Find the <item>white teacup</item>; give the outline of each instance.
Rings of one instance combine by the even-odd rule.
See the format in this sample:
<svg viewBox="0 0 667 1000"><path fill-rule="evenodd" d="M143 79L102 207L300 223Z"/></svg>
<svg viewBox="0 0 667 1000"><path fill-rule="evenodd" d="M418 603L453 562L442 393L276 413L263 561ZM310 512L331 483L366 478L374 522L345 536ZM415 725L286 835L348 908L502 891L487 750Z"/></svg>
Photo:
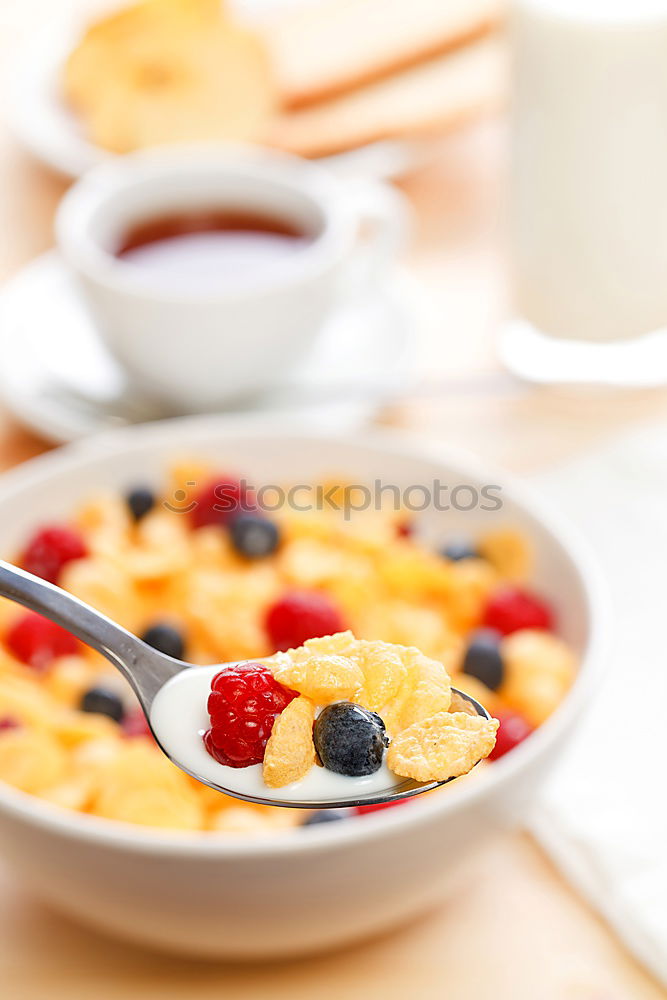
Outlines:
<svg viewBox="0 0 667 1000"><path fill-rule="evenodd" d="M256 148L218 146L165 149L115 159L92 170L66 193L56 216L56 236L62 254L79 279L96 327L137 388L173 408L201 412L276 385L309 347L333 309L362 284L377 280L388 269L404 241L406 214L403 200L393 189L380 183L346 181L307 161ZM274 217L312 236L305 247L259 275L245 274L236 286L197 290L177 280L157 286L131 260L116 256L117 247L131 227L171 213L224 210Z"/></svg>

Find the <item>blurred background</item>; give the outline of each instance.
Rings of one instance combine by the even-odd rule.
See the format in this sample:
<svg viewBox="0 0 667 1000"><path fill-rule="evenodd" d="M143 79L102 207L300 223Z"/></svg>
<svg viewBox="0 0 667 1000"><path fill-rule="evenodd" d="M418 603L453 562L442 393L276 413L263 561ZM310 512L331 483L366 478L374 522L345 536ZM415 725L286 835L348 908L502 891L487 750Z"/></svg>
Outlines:
<svg viewBox="0 0 667 1000"><path fill-rule="evenodd" d="M633 679L646 705L660 704L667 693L660 631L667 410L667 218L663 188L667 157L667 4L560 0L261 0L227 4L224 26L162 34L155 12L122 25L111 49L85 27L119 5L73 0L5 0L1 6L0 279L25 281L0 306L0 464L5 470L53 446L175 410L130 391L116 360L100 350L63 298L53 310L37 289L51 279L23 270L54 244L53 214L72 181L106 158L163 143L229 140L259 143L319 162L347 182L387 183L405 199L410 234L369 300L354 304L319 355L269 398L220 405L219 410L269 411L311 422L348 429L365 422L412 429L472 452L534 482L588 534L610 585L617 629L605 695L523 830L499 835L483 854L466 885L434 912L390 936L333 955L256 967L202 965L113 943L44 909L0 866L0 971L12 998L89 996L116 998L371 996L436 995L445 988L458 998L609 1000L664 997L667 978L667 875L661 854L666 815L653 725L623 720ZM189 91L177 82L189 71Z"/></svg>

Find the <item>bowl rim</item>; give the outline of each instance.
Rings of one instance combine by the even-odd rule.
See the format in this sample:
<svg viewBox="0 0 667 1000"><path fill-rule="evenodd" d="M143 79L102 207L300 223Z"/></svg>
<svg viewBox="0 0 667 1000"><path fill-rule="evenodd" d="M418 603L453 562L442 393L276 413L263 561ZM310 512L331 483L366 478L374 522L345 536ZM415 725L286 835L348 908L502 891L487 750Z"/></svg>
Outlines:
<svg viewBox="0 0 667 1000"><path fill-rule="evenodd" d="M581 657L576 680L555 712L520 745L477 778L451 787L447 795L421 796L407 809L384 810L364 816L360 821L320 825L250 835L210 831L182 831L143 827L67 810L31 794L0 783L0 811L64 837L134 853L202 858L272 857L307 851L342 848L352 843L388 838L438 814L443 817L502 789L552 746L584 707L602 671L610 611L606 583L588 544L576 530L526 483L470 453L411 430L372 428L356 434L319 429L304 430L287 419L267 425L262 415L205 415L184 417L118 429L71 443L31 459L0 475L0 510L7 494L20 492L57 474L67 474L104 453L110 456L168 442L176 449L193 438L192 448L206 447L194 439L210 437L210 444L232 437L319 440L371 448L385 454L445 463L457 467L464 475L501 482L505 493L524 511L537 521L565 552L581 582L586 602L588 640Z"/></svg>

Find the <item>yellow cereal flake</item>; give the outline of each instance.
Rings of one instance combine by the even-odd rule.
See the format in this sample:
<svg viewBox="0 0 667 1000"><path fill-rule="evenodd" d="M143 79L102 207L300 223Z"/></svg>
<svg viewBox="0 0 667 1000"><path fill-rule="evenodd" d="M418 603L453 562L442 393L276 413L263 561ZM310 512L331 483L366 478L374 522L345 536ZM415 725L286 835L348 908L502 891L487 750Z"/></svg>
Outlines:
<svg viewBox="0 0 667 1000"><path fill-rule="evenodd" d="M176 511L184 516L183 512L187 510L199 491L211 480L213 473L210 463L205 460L190 456L182 456L171 462L168 471L168 481L164 500Z"/></svg>
<svg viewBox="0 0 667 1000"><path fill-rule="evenodd" d="M203 825L203 812L195 794L191 792L175 792L171 789L158 786L134 787L123 787L115 786L111 788L103 786L91 809L92 813L105 818L143 826L191 830L201 829Z"/></svg>
<svg viewBox="0 0 667 1000"><path fill-rule="evenodd" d="M394 737L387 753L387 765L396 774L419 781L442 781L465 774L480 760L488 756L495 744L495 736L499 723L496 719L489 720L459 712L454 713L440 712L423 721L414 724Z"/></svg>
<svg viewBox="0 0 667 1000"><path fill-rule="evenodd" d="M336 655L351 657L357 648L358 642L351 630L333 634L334 635L313 638L306 641L303 646L298 649L288 651L295 660L307 661L311 656Z"/></svg>
<svg viewBox="0 0 667 1000"><path fill-rule="evenodd" d="M452 626L460 632L464 633L478 625L482 617L484 609L492 592L496 588L499 577L494 567L484 559L464 559L450 565L451 581L451 588L445 599L445 609Z"/></svg>
<svg viewBox="0 0 667 1000"><path fill-rule="evenodd" d="M520 713L534 726L540 725L559 705L572 683L575 675L575 658L569 647L559 638L545 631L537 630L520 630L505 638L500 645L505 667L504 679L498 693L503 702Z"/></svg>
<svg viewBox="0 0 667 1000"><path fill-rule="evenodd" d="M265 784L271 788L279 788L297 781L304 777L315 763L315 751L313 741L313 725L315 717L315 705L307 698L300 696L289 703L283 711L276 719L266 749L263 764L263 775Z"/></svg>
<svg viewBox="0 0 667 1000"><path fill-rule="evenodd" d="M52 803L67 809L78 811L85 811L90 800L92 785L92 779L87 776L63 781L41 791L41 797Z"/></svg>
<svg viewBox="0 0 667 1000"><path fill-rule="evenodd" d="M479 554L491 564L504 579L514 582L520 582L527 579L532 569L533 557L532 548L524 535L514 529L498 529L484 533L478 540L476 547Z"/></svg>
<svg viewBox="0 0 667 1000"><path fill-rule="evenodd" d="M451 700L451 686L449 676L443 664L425 657L418 649L405 649L404 654L407 666L407 679L398 694L380 713L390 734L395 734L439 712L446 712L449 708Z"/></svg>
<svg viewBox="0 0 667 1000"><path fill-rule="evenodd" d="M363 685L357 697L360 704L370 710L378 712L398 694L406 680L408 668L402 655L403 651L401 647L393 647L389 644L377 641L359 641L357 656L363 675Z"/></svg>
<svg viewBox="0 0 667 1000"><path fill-rule="evenodd" d="M325 705L342 699L352 699L363 683L363 676L360 666L353 660L339 655L311 655L306 658L293 660L288 653L276 655L268 661L269 668L280 683L304 695L319 705Z"/></svg>
<svg viewBox="0 0 667 1000"><path fill-rule="evenodd" d="M0 735L0 780L26 792L37 793L65 779L67 772L67 760L66 753L55 738L46 731L32 728L20 728L3 731Z"/></svg>
<svg viewBox="0 0 667 1000"><path fill-rule="evenodd" d="M8 673L0 676L0 718L7 717L13 718L27 725L43 728L48 728L52 723L54 717L61 709L59 702L32 678Z"/></svg>
<svg viewBox="0 0 667 1000"><path fill-rule="evenodd" d="M288 830L300 825L303 817L299 815L300 810L277 807L257 807L231 799L232 805L226 805L211 814L207 824L207 829L227 834L250 835L264 835Z"/></svg>
<svg viewBox="0 0 667 1000"><path fill-rule="evenodd" d="M108 559L90 557L69 563L64 567L60 582L62 587L125 627L135 631L141 615L138 596L134 587L130 574Z"/></svg>
<svg viewBox="0 0 667 1000"><path fill-rule="evenodd" d="M279 557L280 570L288 581L297 587L310 588L318 587L346 574L349 559L344 552L331 546L330 540L322 541L315 539L304 538L295 540L284 545Z"/></svg>
<svg viewBox="0 0 667 1000"><path fill-rule="evenodd" d="M140 825L190 830L201 829L204 824L204 809L185 774L168 761L156 747L144 741L131 741L124 745L119 752L101 771L99 785L89 810L98 816Z"/></svg>
<svg viewBox="0 0 667 1000"><path fill-rule="evenodd" d="M73 655L57 658L43 678L44 687L63 704L73 707L79 704L82 695L91 685L91 680L93 676L89 662L82 656Z"/></svg>
<svg viewBox="0 0 667 1000"><path fill-rule="evenodd" d="M54 721L53 728L54 732L65 746L70 747L95 739L102 739L112 737L118 733L118 725L111 719L101 714L87 713L71 710L60 714Z"/></svg>
<svg viewBox="0 0 667 1000"><path fill-rule="evenodd" d="M130 530L131 520L128 508L123 497L114 493L109 494L102 494L92 498L80 507L75 519L75 524L85 535L88 549L94 551L107 550L113 543L117 544L126 539Z"/></svg>
<svg viewBox="0 0 667 1000"><path fill-rule="evenodd" d="M380 639L387 643L418 648L429 657L453 664L459 653L462 638L449 626L447 615L442 608L430 607L396 599L382 600L381 595L376 601L368 590L358 600L350 617L355 633L365 639Z"/></svg>

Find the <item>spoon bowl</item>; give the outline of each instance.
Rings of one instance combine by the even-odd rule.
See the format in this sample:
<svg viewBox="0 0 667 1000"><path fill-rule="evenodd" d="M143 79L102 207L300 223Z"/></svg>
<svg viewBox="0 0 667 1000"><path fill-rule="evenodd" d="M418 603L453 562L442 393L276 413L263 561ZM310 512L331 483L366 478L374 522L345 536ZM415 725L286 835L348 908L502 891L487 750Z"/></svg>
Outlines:
<svg viewBox="0 0 667 1000"><path fill-rule="evenodd" d="M325 809L387 804L431 790L454 779L424 783L394 776L386 768L367 778L354 778L325 772L331 778L329 795L320 795L318 781L308 781L310 775L296 785L274 790L268 796L259 775L260 765L250 768L227 768L213 760L204 748L201 737L206 726L206 697L213 676L233 663L203 667L173 658L157 650L63 589L0 559L0 594L48 618L106 657L127 680L135 693L158 746L175 765L195 779L219 792L256 804L306 809ZM198 696L201 713L200 726L192 726L188 712L166 712L163 708L183 704L184 682ZM475 700L462 691L451 690L469 706L470 711L489 720L489 713ZM180 724L187 741L185 752L175 751L171 731ZM319 767L310 770L316 779Z"/></svg>

